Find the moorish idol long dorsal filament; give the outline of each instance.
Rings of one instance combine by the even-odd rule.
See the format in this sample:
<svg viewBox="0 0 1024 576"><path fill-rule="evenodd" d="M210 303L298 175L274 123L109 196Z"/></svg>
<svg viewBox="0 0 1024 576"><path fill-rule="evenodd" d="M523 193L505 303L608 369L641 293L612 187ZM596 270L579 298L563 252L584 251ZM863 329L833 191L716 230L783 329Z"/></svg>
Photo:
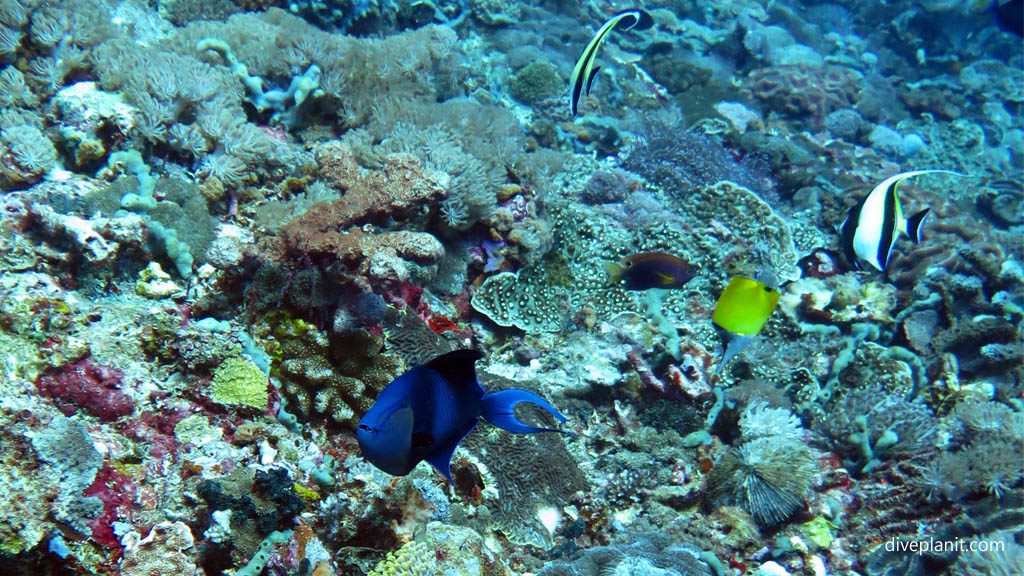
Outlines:
<svg viewBox="0 0 1024 576"><path fill-rule="evenodd" d="M570 109L572 117L576 115L581 101L584 95L588 95L600 66L594 67L597 51L609 33L614 29L631 30L644 30L653 26L654 20L648 12L638 8L632 8L618 12L602 24L575 64L570 80Z"/></svg>

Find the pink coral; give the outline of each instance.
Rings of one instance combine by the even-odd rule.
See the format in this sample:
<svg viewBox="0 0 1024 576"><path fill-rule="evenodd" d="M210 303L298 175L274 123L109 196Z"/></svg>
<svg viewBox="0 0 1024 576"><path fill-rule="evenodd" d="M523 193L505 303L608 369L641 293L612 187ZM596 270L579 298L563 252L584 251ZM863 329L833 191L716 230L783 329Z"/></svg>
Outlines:
<svg viewBox="0 0 1024 576"><path fill-rule="evenodd" d="M40 376L36 383L36 387L43 396L51 398L59 409L67 416L75 414L79 408L103 421L109 422L133 413L135 409L135 401L121 390L123 373L116 369L95 364L86 359L46 373Z"/></svg>
<svg viewBox="0 0 1024 576"><path fill-rule="evenodd" d="M134 498L136 491L136 487L129 477L111 467L109 463L105 463L98 472L92 485L85 490L84 496L98 498L103 504L103 513L98 517L89 521L89 525L92 531L92 539L101 545L111 548L120 547L120 541L113 531L112 522L127 520L131 510L134 506Z"/></svg>

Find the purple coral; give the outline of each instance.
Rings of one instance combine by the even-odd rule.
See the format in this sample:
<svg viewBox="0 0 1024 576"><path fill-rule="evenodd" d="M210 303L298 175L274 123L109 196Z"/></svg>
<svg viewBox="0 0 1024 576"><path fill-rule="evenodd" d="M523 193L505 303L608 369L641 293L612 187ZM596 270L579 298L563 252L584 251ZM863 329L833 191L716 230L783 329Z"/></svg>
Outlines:
<svg viewBox="0 0 1024 576"><path fill-rule="evenodd" d="M109 422L134 413L135 401L121 390L124 374L120 370L92 363L88 360L82 360L41 375L36 382L36 387L43 396L51 398L65 416L71 416L81 409L105 422Z"/></svg>

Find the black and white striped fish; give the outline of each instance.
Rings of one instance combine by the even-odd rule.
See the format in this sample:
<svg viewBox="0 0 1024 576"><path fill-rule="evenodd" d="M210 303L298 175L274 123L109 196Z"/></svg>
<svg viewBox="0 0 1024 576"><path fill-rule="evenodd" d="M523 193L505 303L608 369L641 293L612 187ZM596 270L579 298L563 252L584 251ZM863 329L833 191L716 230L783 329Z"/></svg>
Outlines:
<svg viewBox="0 0 1024 576"><path fill-rule="evenodd" d="M613 29L630 30L644 30L653 26L654 20L648 12L638 8L632 8L618 12L602 24L575 64L570 80L570 109L572 117L577 114L579 105L584 95L588 95L600 66L594 67L597 51L604 40Z"/></svg>
<svg viewBox="0 0 1024 576"><path fill-rule="evenodd" d="M931 173L960 174L944 170L915 170L896 174L886 179L876 186L867 196L851 209L840 226L840 233L843 250L848 260L859 268L858 258L865 260L878 270L884 271L889 261L893 246L901 233L907 236L916 244L922 239L922 225L930 209L925 208L906 219L900 203L897 187L902 180L910 177Z"/></svg>

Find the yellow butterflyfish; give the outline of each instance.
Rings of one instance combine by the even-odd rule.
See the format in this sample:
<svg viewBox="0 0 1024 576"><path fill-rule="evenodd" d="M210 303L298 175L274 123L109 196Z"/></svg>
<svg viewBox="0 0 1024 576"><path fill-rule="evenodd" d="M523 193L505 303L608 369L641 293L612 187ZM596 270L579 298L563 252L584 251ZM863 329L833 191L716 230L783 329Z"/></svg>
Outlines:
<svg viewBox="0 0 1024 576"><path fill-rule="evenodd" d="M717 301L712 318L714 323L727 331L740 336L753 336L759 333L776 307L780 297L779 292L762 282L744 277L733 277Z"/></svg>

